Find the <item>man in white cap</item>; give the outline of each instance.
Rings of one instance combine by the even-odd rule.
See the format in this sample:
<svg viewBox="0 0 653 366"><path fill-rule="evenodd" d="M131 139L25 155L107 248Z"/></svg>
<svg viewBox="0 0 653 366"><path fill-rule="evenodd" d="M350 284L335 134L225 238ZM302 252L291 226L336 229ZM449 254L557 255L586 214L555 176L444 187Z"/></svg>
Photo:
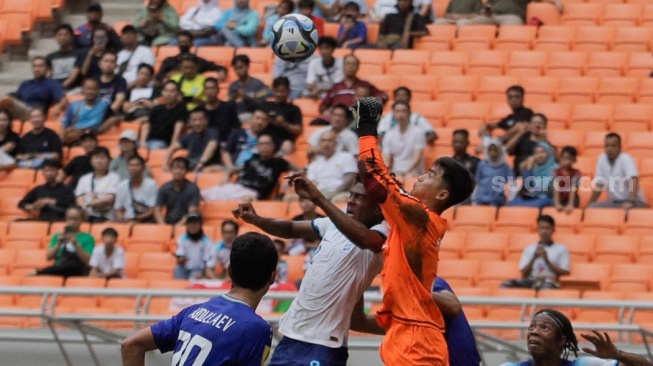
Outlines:
<svg viewBox="0 0 653 366"><path fill-rule="evenodd" d="M119 145L120 154L115 157L112 160L109 167L109 171L113 172L119 175L120 179L123 180L129 177L128 166L128 162L131 157L138 154L137 150L138 144L138 136L136 132L132 130L125 130L120 134Z"/></svg>

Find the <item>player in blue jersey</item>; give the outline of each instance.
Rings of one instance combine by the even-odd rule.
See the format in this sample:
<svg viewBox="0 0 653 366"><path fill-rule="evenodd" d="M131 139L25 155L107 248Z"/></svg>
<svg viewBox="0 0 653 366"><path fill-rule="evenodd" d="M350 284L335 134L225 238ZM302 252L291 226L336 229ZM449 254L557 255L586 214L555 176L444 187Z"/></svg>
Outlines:
<svg viewBox="0 0 653 366"><path fill-rule="evenodd" d="M578 343L571 323L567 317L558 311L550 309L543 309L536 313L528 329L527 338L528 351L532 359L519 363L505 363L500 366L653 366L653 363L641 356L619 350L611 341L607 333L602 334L594 330L591 334L582 334L581 336L594 345L595 349L583 348L583 351L595 357L588 357L577 358L572 361L566 360L571 351L578 357Z"/></svg>
<svg viewBox="0 0 653 366"><path fill-rule="evenodd" d="M235 239L232 245L228 273L232 281L232 289L226 294L212 299L204 303L188 307L172 318L155 324L138 332L122 342L122 355L123 365L128 366L144 365L145 352L158 348L162 353L173 351L172 366L201 366L205 365L226 366L261 366L267 359L270 351L272 336L272 330L269 324L256 314L255 310L261 299L275 281L278 255L275 245L269 237L256 233L247 233Z"/></svg>

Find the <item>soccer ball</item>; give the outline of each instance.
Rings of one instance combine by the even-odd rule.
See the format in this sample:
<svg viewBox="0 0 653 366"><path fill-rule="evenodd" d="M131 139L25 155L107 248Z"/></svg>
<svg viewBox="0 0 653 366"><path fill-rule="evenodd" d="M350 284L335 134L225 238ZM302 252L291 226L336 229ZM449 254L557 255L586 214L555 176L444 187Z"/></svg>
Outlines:
<svg viewBox="0 0 653 366"><path fill-rule="evenodd" d="M275 54L284 61L297 63L305 60L311 56L315 51L318 40L318 33L312 20L304 15L298 14L289 14L282 17L273 24L271 35L271 46Z"/></svg>

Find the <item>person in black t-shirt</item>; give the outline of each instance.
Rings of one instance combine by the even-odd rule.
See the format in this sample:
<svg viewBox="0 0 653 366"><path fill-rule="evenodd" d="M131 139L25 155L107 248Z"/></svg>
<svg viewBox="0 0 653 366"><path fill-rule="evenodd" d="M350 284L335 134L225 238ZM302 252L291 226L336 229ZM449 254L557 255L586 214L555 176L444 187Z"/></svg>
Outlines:
<svg viewBox="0 0 653 366"><path fill-rule="evenodd" d="M264 105L270 117L269 129L270 133L275 141L281 141L281 145L279 149L283 154L291 154L295 149L294 143L298 136L302 134L303 130L302 121L302 114L300 109L289 101L290 89L290 83L288 78L284 77L279 77L273 80L273 91L274 101L265 103Z"/></svg>
<svg viewBox="0 0 653 366"><path fill-rule="evenodd" d="M519 124L516 128L516 132L511 138L507 140L504 146L508 153L515 156L514 165L513 169L516 176L521 176L520 164L535 153L535 148L541 143L546 143L550 145L555 154L557 154L555 147L546 139L546 129L548 120L545 115L538 113L533 115L528 124Z"/></svg>
<svg viewBox="0 0 653 366"><path fill-rule="evenodd" d="M475 176L478 164L479 164L480 160L478 157L468 154L467 149L469 145L469 132L465 129L457 129L452 134L452 145L454 153L453 158L460 163L469 170L472 175Z"/></svg>
<svg viewBox="0 0 653 366"><path fill-rule="evenodd" d="M179 85L173 81L167 81L164 85L162 93L163 103L154 107L150 113L149 120L143 124L143 129L141 132L141 146L147 146L149 150L164 149L179 141L180 135L188 116L186 105L182 101Z"/></svg>
<svg viewBox="0 0 653 366"><path fill-rule="evenodd" d="M12 130L12 116L9 111L4 109L0 109L0 150L9 155L14 156L18 153L18 147L20 139L20 136Z"/></svg>
<svg viewBox="0 0 653 366"><path fill-rule="evenodd" d="M29 120L33 128L20 139L19 146L19 152L16 156L18 166L22 168L40 168L44 161L49 159L58 160L62 159L62 143L58 133L44 126L45 116L43 111L38 108L33 108L29 114Z"/></svg>
<svg viewBox="0 0 653 366"><path fill-rule="evenodd" d="M379 40L377 44L378 48L397 49L401 49L412 48L414 39L429 34L426 24L426 19L419 14L413 12L412 0L398 0L396 4L397 13L386 15L380 26L379 33ZM404 36L405 25L408 20L410 14L412 14L412 22L410 26L408 34Z"/></svg>
<svg viewBox="0 0 653 366"><path fill-rule="evenodd" d="M201 197L199 189L196 184L186 179L186 175L189 170L189 163L187 159L182 157L178 157L172 160L170 169L173 179L161 186L157 194L157 199L154 211L154 218L158 224L185 225L186 218L189 213L198 211ZM165 217L163 212L165 209Z"/></svg>
<svg viewBox="0 0 653 366"><path fill-rule="evenodd" d="M221 143L226 143L229 136L232 132L239 129L241 125L237 115L236 105L232 102L223 101L218 99L219 87L219 83L217 79L211 77L204 80L204 97L206 100L204 107L207 111L209 122L209 127L218 131L219 138Z"/></svg>
<svg viewBox="0 0 653 366"><path fill-rule="evenodd" d="M477 153L482 153L489 143L492 137L491 134L494 129L499 128L506 132L503 138L504 142L512 137L517 131L514 127L519 123L529 123L530 120L534 113L531 109L524 107L524 88L518 85L513 85L507 89L506 94L508 103L513 112L499 121L485 124L479 131L480 134L483 140L482 143L477 146Z"/></svg>
<svg viewBox="0 0 653 366"><path fill-rule="evenodd" d="M80 56L80 52L74 49L73 40L74 42L73 30L70 24L60 24L55 30L55 39L59 46L58 50L47 55L46 58L52 66L52 78L60 82L62 86L65 90L69 90L78 85L80 70L75 68L75 64Z"/></svg>
<svg viewBox="0 0 653 366"><path fill-rule="evenodd" d="M112 51L107 51L102 54L99 63L101 74L98 78L99 94L98 98L104 100L110 105L111 111L116 114L120 113L122 109L122 106L126 99L127 83L123 77L115 74L115 70L117 66L117 54Z"/></svg>
<svg viewBox="0 0 653 366"><path fill-rule="evenodd" d="M57 179L58 182L64 182L69 179L68 184L71 188L75 188L80 177L93 171L93 168L90 162L90 154L95 150L98 145L97 137L91 133L87 133L80 137L79 142L86 154L73 158L59 173Z"/></svg>
<svg viewBox="0 0 653 366"><path fill-rule="evenodd" d="M72 188L60 182L57 182L57 175L61 165L58 161L52 160L47 160L43 163L41 171L45 180L45 183L34 188L18 203L18 207L22 209L31 215L37 215L36 220L45 221L64 221L65 217L65 212L68 207L74 204L75 200L74 193Z"/></svg>

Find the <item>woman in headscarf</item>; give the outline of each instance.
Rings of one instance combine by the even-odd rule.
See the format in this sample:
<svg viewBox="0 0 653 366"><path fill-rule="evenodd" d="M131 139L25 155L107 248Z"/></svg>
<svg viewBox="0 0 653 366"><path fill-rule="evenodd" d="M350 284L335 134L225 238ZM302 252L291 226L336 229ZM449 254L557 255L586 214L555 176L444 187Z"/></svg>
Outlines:
<svg viewBox="0 0 653 366"><path fill-rule="evenodd" d="M507 204L510 206L524 206L541 208L553 205L552 194L553 170L559 166L555 160L555 152L552 146L545 142L539 142L536 146L532 155L520 164L523 180L523 185L517 197Z"/></svg>
<svg viewBox="0 0 653 366"><path fill-rule="evenodd" d="M578 358L578 342L570 321L564 314L552 309L542 309L535 314L527 331L527 347L532 359L519 363L505 363L500 366L652 366L653 364L641 356L619 350L612 342L607 333L600 333L594 330L588 334L581 334L582 337L593 344L595 349L583 348L583 351L593 356ZM573 353L576 359L572 361L567 360L569 353Z"/></svg>
<svg viewBox="0 0 653 366"><path fill-rule="evenodd" d="M504 192L506 184L510 182L514 176L513 171L505 159L506 154L502 144L498 139L493 139L486 148L485 153L485 159L480 162L476 170L476 189L473 195L473 205L480 205L501 206L505 204L506 200Z"/></svg>
<svg viewBox="0 0 653 366"><path fill-rule="evenodd" d="M258 13L249 7L249 0L235 0L235 6L225 12L215 25L215 30L218 31L218 43L237 47L254 47L257 45L256 34L258 30L259 20Z"/></svg>
<svg viewBox="0 0 653 366"><path fill-rule="evenodd" d="M181 18L179 24L180 29L188 31L194 36L194 46L214 45L218 43L215 37L215 24L221 17L223 13L217 4L217 0L198 0L198 6L190 8ZM176 45L176 39L169 44Z"/></svg>
<svg viewBox="0 0 653 366"><path fill-rule="evenodd" d="M139 42L145 45L152 46L157 46L166 45L175 38L178 31L179 21L179 16L175 9L165 0L150 0L147 6L139 10L135 21L134 22L139 33Z"/></svg>

